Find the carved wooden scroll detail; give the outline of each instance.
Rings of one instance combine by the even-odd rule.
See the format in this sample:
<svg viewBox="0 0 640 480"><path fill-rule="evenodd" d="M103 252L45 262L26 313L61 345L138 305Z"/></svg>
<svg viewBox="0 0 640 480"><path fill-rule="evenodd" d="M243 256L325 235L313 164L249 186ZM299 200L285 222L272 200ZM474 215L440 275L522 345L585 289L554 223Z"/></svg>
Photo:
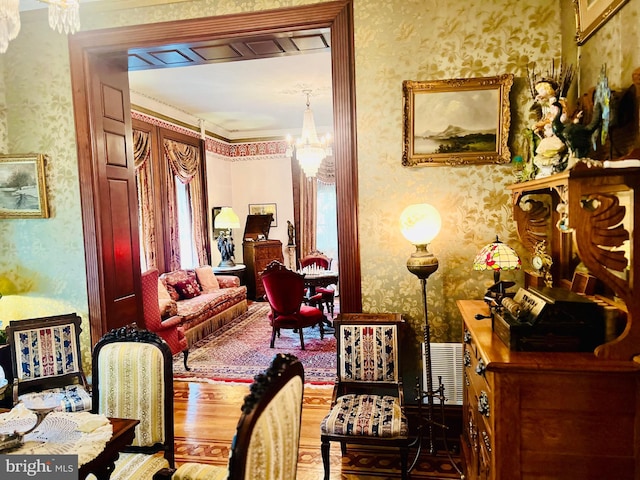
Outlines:
<svg viewBox="0 0 640 480"><path fill-rule="evenodd" d="M519 237L523 244L530 252L534 251L536 245L540 242L547 239L549 229L550 213L548 205L541 201L533 199L528 195L518 196L519 201L516 201L513 207L513 215L516 222Z"/></svg>
<svg viewBox="0 0 640 480"><path fill-rule="evenodd" d="M633 326L640 305L640 301L634 297L633 285L630 280L633 276L635 267L631 265L623 250L615 249L622 246L624 242L630 239L629 226L622 224L626 211L625 207L621 205L615 193L599 193L587 187L581 182L577 182L579 186L578 191L571 191L570 208L571 225L575 230L576 244L580 258L593 274L606 284L625 302L628 312L626 327L619 337L598 347L595 351L595 355L602 358L614 360L630 360L640 352L640 325ZM633 259L633 245L631 250Z"/></svg>

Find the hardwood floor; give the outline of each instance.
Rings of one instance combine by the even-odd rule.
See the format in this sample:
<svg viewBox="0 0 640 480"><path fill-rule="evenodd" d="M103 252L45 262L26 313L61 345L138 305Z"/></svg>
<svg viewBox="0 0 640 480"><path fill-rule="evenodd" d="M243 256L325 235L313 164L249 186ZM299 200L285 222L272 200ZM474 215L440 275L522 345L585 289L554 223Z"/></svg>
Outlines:
<svg viewBox="0 0 640 480"><path fill-rule="evenodd" d="M189 461L222 465L227 465L230 446L235 430L244 396L248 393L249 384L218 384L176 381L174 385L175 397L175 443L176 460L178 464ZM305 386L297 480L317 480L323 478L323 468L320 450L319 425L329 410L332 387ZM393 451L349 449L345 458L341 457L339 444L331 446L331 480L341 479L350 480L356 479L375 480L400 478L398 454ZM421 458L411 475L412 479L428 479L432 480L460 478L446 456L430 457Z"/></svg>

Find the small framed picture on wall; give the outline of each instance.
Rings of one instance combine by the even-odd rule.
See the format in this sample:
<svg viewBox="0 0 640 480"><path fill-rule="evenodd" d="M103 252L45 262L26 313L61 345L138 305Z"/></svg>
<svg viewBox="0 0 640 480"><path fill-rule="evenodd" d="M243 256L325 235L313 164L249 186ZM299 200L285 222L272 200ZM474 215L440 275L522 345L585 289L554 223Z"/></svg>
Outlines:
<svg viewBox="0 0 640 480"><path fill-rule="evenodd" d="M277 227L277 205L274 203L266 203L262 204L249 204L249 215L259 215L272 214L272 218L271 227Z"/></svg>
<svg viewBox="0 0 640 480"><path fill-rule="evenodd" d="M226 229L215 228L215 220L218 214L221 212L222 208L223 207L219 206L217 207L213 207L212 210L212 217L211 224L213 232L213 236L214 238L218 238L220 234L221 233L225 233Z"/></svg>
<svg viewBox="0 0 640 480"><path fill-rule="evenodd" d="M17 219L34 218L49 218L49 213L45 177L45 154L17 154L15 155L0 155L0 218L4 219L13 218Z"/></svg>

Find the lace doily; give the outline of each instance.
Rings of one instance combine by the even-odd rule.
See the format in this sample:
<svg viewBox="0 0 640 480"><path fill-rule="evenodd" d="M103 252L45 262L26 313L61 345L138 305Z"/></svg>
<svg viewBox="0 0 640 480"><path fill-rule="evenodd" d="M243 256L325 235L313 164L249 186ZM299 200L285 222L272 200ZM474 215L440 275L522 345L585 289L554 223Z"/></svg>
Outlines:
<svg viewBox="0 0 640 480"><path fill-rule="evenodd" d="M55 454L78 454L78 467L90 461L103 451L113 432L111 424L106 416L93 414L88 412L51 412L36 429L25 436L24 443L21 447L4 453L15 454L36 454L40 455ZM0 433L7 433L28 431L36 422L36 415L20 404L8 412L0 415Z"/></svg>

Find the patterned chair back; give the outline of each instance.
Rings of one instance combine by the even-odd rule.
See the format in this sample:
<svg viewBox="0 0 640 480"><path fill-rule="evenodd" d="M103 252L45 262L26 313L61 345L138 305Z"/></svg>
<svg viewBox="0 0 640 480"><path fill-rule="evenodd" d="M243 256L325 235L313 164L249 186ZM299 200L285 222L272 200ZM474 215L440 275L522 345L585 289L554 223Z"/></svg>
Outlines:
<svg viewBox="0 0 640 480"><path fill-rule="evenodd" d="M68 411L90 410L91 406L91 397L88 392L86 378L82 368L79 339L81 319L76 313L35 319L11 321L7 329L7 335L12 355L14 379L14 401L18 401L18 396L32 392L51 391L64 392L61 408Z"/></svg>
<svg viewBox="0 0 640 480"><path fill-rule="evenodd" d="M240 420L230 459L230 479L241 479L251 480L259 478L295 480L297 471L303 391L303 366L297 361L286 368L291 369L283 379L274 377L277 384L269 387L271 391L263 393L264 397L253 410L245 412ZM248 410L249 406L246 400L242 410ZM240 445L241 441L248 438L248 444Z"/></svg>
<svg viewBox="0 0 640 480"><path fill-rule="evenodd" d="M361 325L351 325L339 324L338 331L338 337L340 341L339 360L339 377L340 381L363 382L397 382L399 378L398 369L398 326L393 324L373 325L369 324Z"/></svg>
<svg viewBox="0 0 640 480"><path fill-rule="evenodd" d="M171 352L167 344L153 332L125 327L111 331L101 338L94 348L93 358L94 412L113 417L136 419L140 421L136 429L136 433L132 451L149 452L164 449L166 458L173 465L174 450L173 409L173 377Z"/></svg>
<svg viewBox="0 0 640 480"><path fill-rule="evenodd" d="M400 330L405 323L400 314L390 313L373 314L355 313L353 314L342 314L333 322L336 330L338 361L337 366L337 386L339 390L348 389L348 384L379 384L385 388L389 388L395 391L402 382L402 377L399 360Z"/></svg>

